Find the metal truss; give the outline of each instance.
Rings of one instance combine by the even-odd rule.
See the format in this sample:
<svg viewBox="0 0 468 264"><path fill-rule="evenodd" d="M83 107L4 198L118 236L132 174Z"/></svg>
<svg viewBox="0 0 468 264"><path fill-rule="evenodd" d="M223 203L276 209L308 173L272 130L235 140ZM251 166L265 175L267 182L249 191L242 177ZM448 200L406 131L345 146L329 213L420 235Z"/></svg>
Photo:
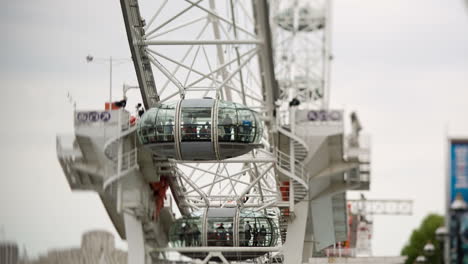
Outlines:
<svg viewBox="0 0 468 264"><path fill-rule="evenodd" d="M304 106L319 108L328 108L329 93L328 91L329 81L329 62L331 58L330 49L330 43L331 39L330 30L330 12L331 1L325 0L300 0L288 1L272 0L270 21L273 38L275 69L275 73L278 80L281 92L280 97L285 103L289 103L294 97Z"/></svg>
<svg viewBox="0 0 468 264"><path fill-rule="evenodd" d="M281 218L286 216L279 211L278 206L290 206L292 213L295 201L303 199L307 193L305 186L294 184L298 173L294 170L300 162L300 153L305 159L307 149L294 134L293 125L290 133L278 124L277 111L287 110L292 99L297 99L307 107L328 108L328 99L329 23L327 19L329 1L323 0L308 1L304 0L285 1L275 0L181 0L177 1L121 0L128 39L144 104L147 109L159 104L181 99L209 97L242 104L259 112L265 127L262 142L265 148L255 150L244 156L216 162L189 162L177 160L159 161L169 165L172 171L171 191L183 214L208 207L233 207L248 208ZM291 150L283 159L285 164L278 164L278 148L273 134L278 132L289 137ZM280 169L291 170L283 174L290 177L289 201L282 201L277 175ZM214 256L220 252L212 252Z"/></svg>
<svg viewBox="0 0 468 264"><path fill-rule="evenodd" d="M122 6L131 26L127 30L136 65L139 83L143 98L147 101L154 97L159 103L184 98L213 97L241 103L265 112L266 117L271 117L273 108L273 92L275 88L273 80L272 58L268 52L270 48L268 23L263 23L267 18L265 1L236 1L193 0L177 1L122 0ZM147 70L139 72L138 68ZM156 81L157 85L149 87ZM154 106L148 103L147 107ZM145 64L146 59L150 64Z"/></svg>
<svg viewBox="0 0 468 264"><path fill-rule="evenodd" d="M267 208L275 206L278 198L277 187L275 181L274 160L254 157L249 161L241 159L209 164L179 162L176 171L177 180L183 188L183 195L187 204L184 205L196 210L206 207L240 207L251 208L254 210L263 210Z"/></svg>
<svg viewBox="0 0 468 264"><path fill-rule="evenodd" d="M274 205L277 199L277 187L275 179L274 164L276 160L270 150L274 149L270 134L275 124L274 113L274 102L279 94L274 77L273 62L267 1L251 1L229 0L225 1L205 0L166 1L134 0L121 0L128 36L143 99L147 108L157 104L181 99L210 97L243 104L259 112L265 124L263 143L266 150L254 151L246 156L215 163L190 163L171 160L175 167L175 174L178 185L179 205L194 210L209 206L224 207L231 206L250 207L256 210L264 210Z"/></svg>

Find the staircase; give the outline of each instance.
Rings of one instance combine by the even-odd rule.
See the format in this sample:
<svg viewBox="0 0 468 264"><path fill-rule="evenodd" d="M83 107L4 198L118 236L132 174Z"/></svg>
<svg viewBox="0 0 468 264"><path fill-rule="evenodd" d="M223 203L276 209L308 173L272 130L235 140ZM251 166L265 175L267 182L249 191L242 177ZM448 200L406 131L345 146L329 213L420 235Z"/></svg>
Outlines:
<svg viewBox="0 0 468 264"><path fill-rule="evenodd" d="M277 169L283 174L290 178L290 182L287 182L288 187L291 182L292 184L294 202L297 203L303 200L307 194L308 186L307 182L308 180L308 174L305 170L303 163L295 159L292 166L292 161L290 156L276 149L277 165ZM287 186L284 183L283 186ZM289 192L288 195L289 198Z"/></svg>
<svg viewBox="0 0 468 264"><path fill-rule="evenodd" d="M280 235L282 244L284 244L286 241L287 230L289 217L290 217L290 213L289 208L285 207L281 207L283 208L280 208L280 216L278 220L279 224Z"/></svg>
<svg viewBox="0 0 468 264"><path fill-rule="evenodd" d="M294 203L298 203L306 198L308 191L308 180L309 176L302 161L306 159L309 152L307 144L300 138L292 133L286 128L279 128L278 131L289 138L289 144L293 146L294 158L276 148L275 154L277 159L277 170L281 173L289 178L291 180L280 183L280 189L283 201L290 202L291 192L293 192L292 196L294 200ZM282 243L285 243L286 239L287 229L289 220L294 216L289 207L280 207L279 226Z"/></svg>
<svg viewBox="0 0 468 264"><path fill-rule="evenodd" d="M119 135L108 140L104 146L104 153L108 160L112 162L112 171L116 173L110 177L108 177L104 183L104 189L112 187L120 179L139 169L138 160L138 150L136 143L130 142L129 144L125 141L125 137L132 136L135 132L138 126L127 126L123 125L122 130ZM151 205L147 206L147 211L143 213L144 217L140 216L145 244L155 247L163 247L167 246L165 240L161 238L160 232L162 232L160 225L161 215L158 221L153 220L154 200L148 196L148 201ZM153 156L153 163L156 169L155 173L160 176L165 176L169 181L174 197L177 197L174 190L174 183L176 179L175 174L175 165L166 159L161 159ZM130 150L123 152L124 147L129 148L130 145ZM159 256L154 256L162 261Z"/></svg>
<svg viewBox="0 0 468 264"><path fill-rule="evenodd" d="M308 188L308 184L307 184L309 175L305 170L303 162L306 158L309 152L307 144L299 137L293 134L285 128L279 128L278 131L289 138L294 150L294 158L278 149L277 148L275 152L277 160L277 169L283 174L289 177L293 185L294 197L294 201L295 203L299 202L303 200L307 194Z"/></svg>
<svg viewBox="0 0 468 264"><path fill-rule="evenodd" d="M295 156L298 161L303 162L307 156L308 154L308 149L306 144L305 146L305 142L303 143L292 139L292 141L294 149Z"/></svg>
<svg viewBox="0 0 468 264"><path fill-rule="evenodd" d="M130 127L126 126L122 126L122 130L119 134L119 135L114 137L107 141L105 145L104 146L104 153L106 157L110 160L114 162L117 162L117 160L119 145L123 138L135 132L137 128L137 126L135 125Z"/></svg>
<svg viewBox="0 0 468 264"><path fill-rule="evenodd" d="M104 148L104 153L107 159L112 162L112 172L116 173L109 177L104 181L103 188L105 190L112 184L118 180L126 176L132 172L138 169L138 161L137 157L138 151L135 145L131 150L120 153L118 152L122 151L124 142L124 138L136 132L137 126L130 126L128 122L124 122L124 124L120 126L120 130L117 136L110 139L105 143Z"/></svg>

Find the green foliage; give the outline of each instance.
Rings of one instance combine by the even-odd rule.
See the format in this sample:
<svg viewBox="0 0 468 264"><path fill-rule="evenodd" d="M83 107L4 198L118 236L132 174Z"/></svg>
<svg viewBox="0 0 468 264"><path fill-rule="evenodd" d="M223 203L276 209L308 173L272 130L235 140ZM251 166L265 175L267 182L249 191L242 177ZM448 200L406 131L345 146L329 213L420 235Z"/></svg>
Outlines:
<svg viewBox="0 0 468 264"><path fill-rule="evenodd" d="M442 251L438 242L435 236L435 230L444 224L444 217L436 214L429 214L423 221L420 227L412 232L409 241L405 247L401 250L401 255L407 256L406 264L413 264L418 255L424 255L424 247L428 241L433 243L435 247L435 254L432 256L426 256L428 259L428 263L432 263L435 264L439 263L442 256Z"/></svg>

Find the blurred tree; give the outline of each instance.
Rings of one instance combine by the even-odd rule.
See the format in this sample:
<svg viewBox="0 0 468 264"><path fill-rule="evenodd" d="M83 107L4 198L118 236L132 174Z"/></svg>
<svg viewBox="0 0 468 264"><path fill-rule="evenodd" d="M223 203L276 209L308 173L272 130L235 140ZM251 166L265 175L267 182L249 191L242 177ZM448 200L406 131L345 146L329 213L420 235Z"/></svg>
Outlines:
<svg viewBox="0 0 468 264"><path fill-rule="evenodd" d="M406 264L413 264L418 255L425 255L424 246L429 242L433 243L435 247L435 253L431 256L425 256L428 260L427 263L436 264L440 263L442 252L439 244L436 239L435 234L436 229L444 224L444 217L440 215L435 214L431 214L424 218L420 227L412 232L409 241L401 251L401 255L407 256Z"/></svg>

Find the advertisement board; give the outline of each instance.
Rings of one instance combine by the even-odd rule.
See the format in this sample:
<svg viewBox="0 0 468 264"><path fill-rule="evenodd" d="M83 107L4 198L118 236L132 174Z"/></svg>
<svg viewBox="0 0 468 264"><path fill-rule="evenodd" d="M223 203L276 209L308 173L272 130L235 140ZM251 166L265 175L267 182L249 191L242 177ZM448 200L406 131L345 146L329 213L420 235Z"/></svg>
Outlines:
<svg viewBox="0 0 468 264"><path fill-rule="evenodd" d="M343 122L343 110L335 110L329 109L327 110L298 110L296 113L296 120L300 122L310 122L323 124L327 123L328 124L342 124Z"/></svg>
<svg viewBox="0 0 468 264"><path fill-rule="evenodd" d="M111 111L77 111L79 112L75 112L75 122L78 123L83 123L81 124L87 123L108 122L112 117Z"/></svg>
<svg viewBox="0 0 468 264"><path fill-rule="evenodd" d="M468 140L451 140L450 143L450 203L453 202L457 194L461 194L465 201L468 201Z"/></svg>
<svg viewBox="0 0 468 264"><path fill-rule="evenodd" d="M466 203L468 200L468 139L450 139L449 144L448 189L448 203L447 208L449 208L457 196L462 196ZM450 263L468 263L468 212L456 212L449 210L450 249ZM458 260L462 257L462 261Z"/></svg>

